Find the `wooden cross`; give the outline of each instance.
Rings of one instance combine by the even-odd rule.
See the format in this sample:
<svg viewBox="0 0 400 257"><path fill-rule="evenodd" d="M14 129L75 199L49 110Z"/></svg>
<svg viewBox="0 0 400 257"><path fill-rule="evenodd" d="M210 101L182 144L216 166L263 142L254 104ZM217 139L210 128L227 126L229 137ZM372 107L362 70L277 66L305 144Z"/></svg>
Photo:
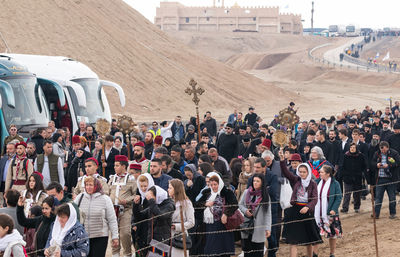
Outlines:
<svg viewBox="0 0 400 257"><path fill-rule="evenodd" d="M185 93L189 95L193 94L193 99L191 100L195 103L196 107L197 121L196 120L198 131L198 142L200 142L200 134L201 136L200 129L199 111L199 107L198 107L200 100L198 96L203 94L205 91L205 90L199 87L196 88L197 82L192 78L189 83L189 85L192 87L187 87L185 91Z"/></svg>
<svg viewBox="0 0 400 257"><path fill-rule="evenodd" d="M189 83L189 85L192 87L187 87L185 91L185 93L189 95L193 94L193 98L192 100L195 104L197 107L200 101L198 95L201 95L206 91L200 87L196 88L197 82L192 78Z"/></svg>

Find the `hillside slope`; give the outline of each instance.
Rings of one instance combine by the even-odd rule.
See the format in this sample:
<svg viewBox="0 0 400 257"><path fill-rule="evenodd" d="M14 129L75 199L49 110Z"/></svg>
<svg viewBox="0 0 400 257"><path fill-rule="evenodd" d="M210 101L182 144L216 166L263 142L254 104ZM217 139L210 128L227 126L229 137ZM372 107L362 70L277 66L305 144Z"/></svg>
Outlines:
<svg viewBox="0 0 400 257"><path fill-rule="evenodd" d="M191 98L184 93L184 89L191 77L195 78L206 91L200 103L202 112L207 108L215 112L216 117L223 117L234 107L246 107L262 99L265 111L271 108L279 101L287 101L293 96L286 91L243 72L238 71L192 50L188 47L163 33L135 10L120 0L16 0L3 2L0 15L1 31L13 53L18 53L68 56L86 64L99 74L101 78L114 81L122 85L127 96L127 107L122 110L119 106L116 93L108 91L113 112L129 114L136 120L169 119L179 114L186 118L193 114Z"/></svg>

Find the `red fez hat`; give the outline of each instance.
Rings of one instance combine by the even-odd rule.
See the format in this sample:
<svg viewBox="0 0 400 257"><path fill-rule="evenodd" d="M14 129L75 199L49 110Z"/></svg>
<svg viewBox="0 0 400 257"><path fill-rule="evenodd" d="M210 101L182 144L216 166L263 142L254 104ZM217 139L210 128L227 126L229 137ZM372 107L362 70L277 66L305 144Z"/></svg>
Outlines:
<svg viewBox="0 0 400 257"><path fill-rule="evenodd" d="M22 141L20 142L15 145L16 148L20 145L24 146L26 149L27 145L24 141Z"/></svg>
<svg viewBox="0 0 400 257"><path fill-rule="evenodd" d="M130 164L129 168L132 169L137 170L141 170L141 168L142 168L140 164Z"/></svg>
<svg viewBox="0 0 400 257"><path fill-rule="evenodd" d="M85 163L90 161L94 162L98 167L99 165L98 160L93 157L89 157L91 158L87 158L85 161Z"/></svg>
<svg viewBox="0 0 400 257"><path fill-rule="evenodd" d="M268 148L272 147L271 146L271 140L269 139L264 139L262 143L262 145Z"/></svg>
<svg viewBox="0 0 400 257"><path fill-rule="evenodd" d="M300 154L295 153L291 155L290 161L300 161L301 163L302 160Z"/></svg>
<svg viewBox="0 0 400 257"><path fill-rule="evenodd" d="M161 145L162 143L163 137L161 136L156 136L154 140L154 144L156 144Z"/></svg>
<svg viewBox="0 0 400 257"><path fill-rule="evenodd" d="M139 146L144 148L145 146L143 142L141 141L137 142L134 146L135 148L135 146Z"/></svg>
<svg viewBox="0 0 400 257"><path fill-rule="evenodd" d="M39 172L36 171L31 174L37 174L41 179L43 182L43 175Z"/></svg>
<svg viewBox="0 0 400 257"><path fill-rule="evenodd" d="M80 136L78 135L74 135L72 138L72 142L73 146L75 144L81 143Z"/></svg>
<svg viewBox="0 0 400 257"><path fill-rule="evenodd" d="M115 157L115 161L118 162L127 162L129 161L127 156L123 155L116 155Z"/></svg>

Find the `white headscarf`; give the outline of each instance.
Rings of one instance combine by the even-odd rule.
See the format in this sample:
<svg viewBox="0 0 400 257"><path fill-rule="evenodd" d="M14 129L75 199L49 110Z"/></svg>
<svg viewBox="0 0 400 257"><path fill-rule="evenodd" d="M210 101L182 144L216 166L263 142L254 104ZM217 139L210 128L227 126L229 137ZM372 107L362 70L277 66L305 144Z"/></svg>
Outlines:
<svg viewBox="0 0 400 257"><path fill-rule="evenodd" d="M312 172L310 167L307 163L303 163L301 164L297 167L296 174L298 176L301 178L301 180L303 188L307 188L311 180L312 176ZM300 177L299 168L301 167L304 166L306 167L308 171L308 175L307 175L306 179L303 179Z"/></svg>
<svg viewBox="0 0 400 257"><path fill-rule="evenodd" d="M71 203L68 203L69 208L70 212L70 215L64 227L62 228L60 223L59 221L59 217L57 216L55 221L53 227L50 244L50 246L54 246L56 245L61 246L64 238L67 233L76 223L77 221L77 214L75 210L75 209Z"/></svg>
<svg viewBox="0 0 400 257"><path fill-rule="evenodd" d="M207 198L207 201L214 201L216 198L220 193L224 186L224 183L222 179L217 172L211 172L207 174L207 177L211 178L213 176L217 176L219 180L219 184L217 192L214 192L210 186L211 194L208 200ZM211 207L207 207L204 211L203 219L205 223L210 224L214 223L214 217L211 211Z"/></svg>
<svg viewBox="0 0 400 257"><path fill-rule="evenodd" d="M154 181L152 177L149 173L144 173L146 174L142 174L138 177L137 182L137 187L141 196L142 201L142 203L145 198L146 193L150 187L154 186ZM141 190L139 181L141 176L145 176L147 178L148 182L147 190L144 192Z"/></svg>
<svg viewBox="0 0 400 257"><path fill-rule="evenodd" d="M20 234L16 229L14 229L11 234L6 234L2 239L1 237L0 244L0 251L3 252L4 252L9 244L15 242L20 242L24 247L26 243L23 241L23 237Z"/></svg>
<svg viewBox="0 0 400 257"><path fill-rule="evenodd" d="M155 187L156 189L156 204L160 204L161 203L168 198L168 193L162 188L156 185Z"/></svg>

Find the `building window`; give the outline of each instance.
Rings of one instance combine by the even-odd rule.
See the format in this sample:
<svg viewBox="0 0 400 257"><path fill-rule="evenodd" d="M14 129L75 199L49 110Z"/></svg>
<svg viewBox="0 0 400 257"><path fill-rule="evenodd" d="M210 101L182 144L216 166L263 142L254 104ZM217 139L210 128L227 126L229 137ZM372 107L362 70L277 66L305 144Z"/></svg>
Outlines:
<svg viewBox="0 0 400 257"><path fill-rule="evenodd" d="M186 23L189 23L190 19L191 18L186 17Z"/></svg>
<svg viewBox="0 0 400 257"><path fill-rule="evenodd" d="M208 21L211 19L208 17L205 19Z"/></svg>
<svg viewBox="0 0 400 257"><path fill-rule="evenodd" d="M256 17L253 17L253 21L256 21Z"/></svg>

